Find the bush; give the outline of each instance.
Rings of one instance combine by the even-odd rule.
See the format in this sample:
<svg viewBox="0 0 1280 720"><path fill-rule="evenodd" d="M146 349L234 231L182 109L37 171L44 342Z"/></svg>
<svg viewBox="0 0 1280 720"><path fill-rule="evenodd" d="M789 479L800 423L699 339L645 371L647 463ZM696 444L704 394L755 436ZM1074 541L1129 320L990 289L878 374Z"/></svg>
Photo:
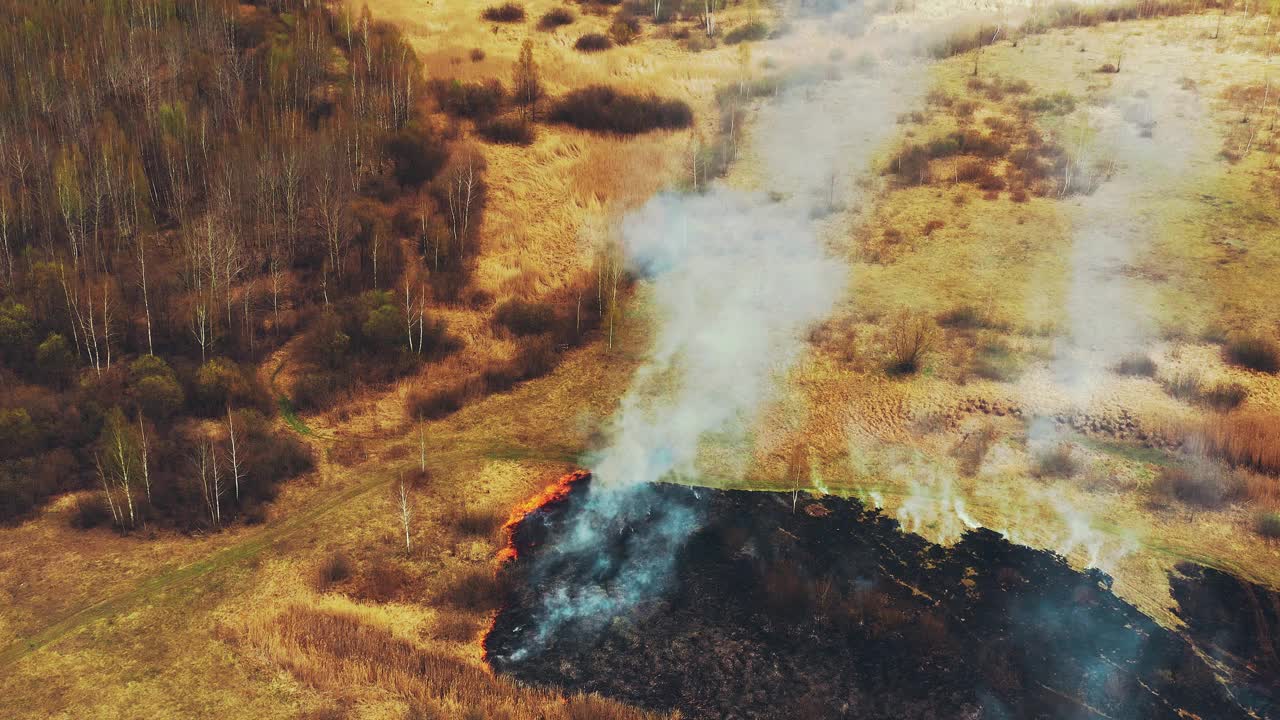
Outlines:
<svg viewBox="0 0 1280 720"><path fill-rule="evenodd" d="M975 355L973 372L984 379L1002 382L1012 382L1021 374L1023 367L1023 362L1003 340L996 340L982 344Z"/></svg>
<svg viewBox="0 0 1280 720"><path fill-rule="evenodd" d="M657 129L677 129L691 126L693 119L692 109L684 101L660 98L654 95L641 96L624 93L607 86L594 85L572 91L555 103L550 115L551 121L568 124L581 129L599 132L607 132L625 135L641 133Z"/></svg>
<svg viewBox="0 0 1280 720"><path fill-rule="evenodd" d="M1052 448L1037 455L1033 469L1033 473L1038 477L1070 477L1075 475L1080 469L1079 463L1072 450L1070 444L1064 442L1056 445Z"/></svg>
<svg viewBox="0 0 1280 720"><path fill-rule="evenodd" d="M343 331L341 318L331 309L325 311L311 323L310 327L303 335L298 345L299 358L306 363L330 369L340 369L347 365L350 336Z"/></svg>
<svg viewBox="0 0 1280 720"><path fill-rule="evenodd" d="M948 328L967 329L992 328L996 326L987 313L974 305L959 305L940 314L937 319L938 324Z"/></svg>
<svg viewBox="0 0 1280 720"><path fill-rule="evenodd" d="M1225 349L1227 360L1232 364L1252 370L1265 373L1274 374L1280 371L1280 348L1271 340L1259 337L1240 337L1229 341Z"/></svg>
<svg viewBox="0 0 1280 720"><path fill-rule="evenodd" d="M1203 392L1202 399L1206 404L1219 411L1227 411L1235 409L1244 402L1248 395L1248 391L1241 383L1221 382Z"/></svg>
<svg viewBox="0 0 1280 720"><path fill-rule="evenodd" d="M1254 528L1257 533L1268 539L1280 539L1280 511L1263 511L1256 514L1254 520Z"/></svg>
<svg viewBox="0 0 1280 720"><path fill-rule="evenodd" d="M111 522L111 515L109 507L101 493L94 493L86 498L82 497L76 498L75 505L68 521L71 527L82 530L94 528Z"/></svg>
<svg viewBox="0 0 1280 720"><path fill-rule="evenodd" d="M758 20L749 22L743 25L736 27L724 36L724 42L727 44L736 44L748 41L757 41L765 39L768 35L769 30L766 24Z"/></svg>
<svg viewBox="0 0 1280 720"><path fill-rule="evenodd" d="M616 43L620 45L627 45L640 35L641 27L638 19L629 15L619 15L610 26L609 31L610 38Z"/></svg>
<svg viewBox="0 0 1280 720"><path fill-rule="evenodd" d="M599 33L588 33L579 37L574 46L577 51L589 53L607 50L612 47L613 43L607 36Z"/></svg>
<svg viewBox="0 0 1280 720"><path fill-rule="evenodd" d="M554 307L546 303L524 301L519 299L512 299L502 303L495 309L493 320L495 324L518 336L528 336L547 332L553 328L556 319Z"/></svg>
<svg viewBox="0 0 1280 720"><path fill-rule="evenodd" d="M913 374L921 368L927 355L932 352L936 343L936 328L931 320L925 316L905 313L896 318L890 328L888 342L889 358L888 371L892 374Z"/></svg>
<svg viewBox="0 0 1280 720"><path fill-rule="evenodd" d="M438 79L429 83L430 91L443 111L453 116L476 119L489 117L497 113L503 106L507 98L507 92L498 80L492 79L482 82L470 82L464 83L455 79L448 80Z"/></svg>
<svg viewBox="0 0 1280 720"><path fill-rule="evenodd" d="M1077 101L1071 94L1064 91L1048 96L1041 96L1022 103L1021 108L1025 111L1033 113L1057 115L1068 115L1076 109Z"/></svg>
<svg viewBox="0 0 1280 720"><path fill-rule="evenodd" d="M353 567L348 557L340 552L332 552L324 559L317 571L320 589L326 589L334 584L344 581L353 575Z"/></svg>
<svg viewBox="0 0 1280 720"><path fill-rule="evenodd" d="M447 156L447 151L442 141L427 131L416 128L407 128L390 136L385 143L385 151L393 166L393 174L401 187L418 187L435 176L443 166Z"/></svg>
<svg viewBox="0 0 1280 720"><path fill-rule="evenodd" d="M1164 381L1165 390L1172 396L1186 402L1193 402L1199 398L1202 386L1200 375L1193 371L1183 371Z"/></svg>
<svg viewBox="0 0 1280 720"><path fill-rule="evenodd" d="M152 375L144 378L136 383L133 388L135 400L142 413L152 420L163 421L173 415L184 404L184 394L182 388L172 375Z"/></svg>
<svg viewBox="0 0 1280 720"><path fill-rule="evenodd" d="M74 374L77 364L77 359L70 345L63 335L51 332L38 347L36 353L36 367L41 378L50 383L60 386L64 385Z"/></svg>
<svg viewBox="0 0 1280 720"><path fill-rule="evenodd" d="M503 595L503 584L488 567L477 567L453 572L442 590L436 594L434 600L457 608L476 612L496 609Z"/></svg>
<svg viewBox="0 0 1280 720"><path fill-rule="evenodd" d="M479 124L477 128L480 135L491 142L503 144L518 145L527 145L533 142L534 134L532 125L518 118L496 118Z"/></svg>
<svg viewBox="0 0 1280 720"><path fill-rule="evenodd" d="M34 325L31 312L26 306L8 298L0 306L0 360L14 367L22 366L30 357L30 347L34 337Z"/></svg>
<svg viewBox="0 0 1280 720"><path fill-rule="evenodd" d="M521 22L525 20L526 14L523 6L513 2L508 2L501 5L490 6L482 12L482 18L491 22L497 22L510 23Z"/></svg>
<svg viewBox="0 0 1280 720"><path fill-rule="evenodd" d="M447 416L461 409L470 395L470 388L466 384L430 391L411 390L406 399L408 414L416 419L425 420L439 419Z"/></svg>
<svg viewBox="0 0 1280 720"><path fill-rule="evenodd" d="M1148 356L1143 354L1132 354L1124 357L1117 363L1115 370L1119 375L1132 376L1154 377L1157 371L1156 363Z"/></svg>
<svg viewBox="0 0 1280 720"><path fill-rule="evenodd" d="M538 28L544 30L550 30L571 24L575 21L575 16L569 9L561 7L556 7L544 14L540 19L538 24Z"/></svg>
<svg viewBox="0 0 1280 720"><path fill-rule="evenodd" d="M521 343L513 359L497 367L485 370L481 375L486 392L505 392L520 382L543 376L555 368L557 357L550 338L539 338Z"/></svg>
<svg viewBox="0 0 1280 720"><path fill-rule="evenodd" d="M1206 508L1217 508L1242 497L1245 487L1243 480L1228 468L1217 463L1205 462L1192 467L1170 466L1162 468L1151 488L1159 495L1176 499L1188 504Z"/></svg>
<svg viewBox="0 0 1280 720"><path fill-rule="evenodd" d="M383 304L368 311L361 325L361 336L370 343L374 349L385 350L397 347L405 340L407 331L405 321L400 309L389 304Z"/></svg>

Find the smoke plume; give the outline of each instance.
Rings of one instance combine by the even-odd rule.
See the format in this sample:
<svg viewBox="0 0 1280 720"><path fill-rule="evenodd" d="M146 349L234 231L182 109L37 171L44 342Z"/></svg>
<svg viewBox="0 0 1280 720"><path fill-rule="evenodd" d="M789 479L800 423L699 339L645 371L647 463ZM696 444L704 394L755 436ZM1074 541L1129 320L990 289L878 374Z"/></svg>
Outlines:
<svg viewBox="0 0 1280 720"><path fill-rule="evenodd" d="M660 508L651 483L665 479L696 476L700 445L710 438L737 448L747 441L759 413L804 347L803 333L829 313L848 286L849 267L828 249L823 232L841 217L832 213L834 200L853 201L847 177L865 174L895 128L895 117L919 96L924 73L902 57L869 71L864 56L861 73L827 74L831 79L785 88L762 104L738 155L753 166L761 187L743 189L715 181L701 193L664 192L622 220L622 238L632 271L641 279L655 315L652 348L611 421L608 445L590 461L595 480L571 521L567 539L541 555L550 566L574 557L592 568L593 583L551 589L523 652L535 652L569 621L588 628L653 596L668 579L676 552L698 525L697 503L674 508L668 498ZM849 44L848 38L829 35L816 22L769 46L795 68L828 61L826 56L806 60L816 49ZM881 59L893 43L880 42ZM625 528L625 548L616 546Z"/></svg>

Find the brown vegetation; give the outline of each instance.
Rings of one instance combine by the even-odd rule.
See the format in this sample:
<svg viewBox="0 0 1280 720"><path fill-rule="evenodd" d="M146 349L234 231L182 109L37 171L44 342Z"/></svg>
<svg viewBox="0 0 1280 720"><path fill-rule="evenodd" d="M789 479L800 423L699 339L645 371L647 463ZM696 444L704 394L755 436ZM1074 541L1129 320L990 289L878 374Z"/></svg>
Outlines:
<svg viewBox="0 0 1280 720"><path fill-rule="evenodd" d="M453 655L408 640L350 610L316 609L294 605L270 619L257 620L244 632L243 639L306 685L343 697L350 693L353 685L376 685L407 703L413 717L542 717L551 720L642 720L649 715L591 695L563 695L549 691L523 688L509 680L494 675L480 664L462 661Z"/></svg>
<svg viewBox="0 0 1280 720"><path fill-rule="evenodd" d="M579 37L575 43L574 48L581 52L589 53L603 51L612 47L613 43L608 36L600 33L588 33Z"/></svg>
<svg viewBox="0 0 1280 720"><path fill-rule="evenodd" d="M1246 484L1243 478L1229 468L1215 462L1201 462L1188 465L1163 466L1153 482L1152 489L1157 495L1176 499L1185 503L1206 508L1217 508L1242 498L1246 490Z"/></svg>
<svg viewBox="0 0 1280 720"><path fill-rule="evenodd" d="M526 14L523 6L514 2L507 2L500 5L496 5L485 8L482 13L482 18L491 22L511 23L522 22L525 20Z"/></svg>
<svg viewBox="0 0 1280 720"><path fill-rule="evenodd" d="M1203 443L1206 452L1235 466L1245 467L1274 476L1280 474L1280 418L1273 414L1259 411L1239 411L1229 414L1210 418L1204 422L1202 437L1198 441Z"/></svg>
<svg viewBox="0 0 1280 720"><path fill-rule="evenodd" d="M1227 360L1235 365L1259 372L1273 374L1280 372L1280 347L1273 341L1267 338L1254 336L1235 337L1229 341L1224 349Z"/></svg>
<svg viewBox="0 0 1280 720"><path fill-rule="evenodd" d="M637 134L657 129L676 129L688 127L693 121L692 109L681 100L659 98L655 95L642 96L629 94L604 85L594 85L572 91L554 103L548 118L553 122L564 123L586 130L624 135Z"/></svg>

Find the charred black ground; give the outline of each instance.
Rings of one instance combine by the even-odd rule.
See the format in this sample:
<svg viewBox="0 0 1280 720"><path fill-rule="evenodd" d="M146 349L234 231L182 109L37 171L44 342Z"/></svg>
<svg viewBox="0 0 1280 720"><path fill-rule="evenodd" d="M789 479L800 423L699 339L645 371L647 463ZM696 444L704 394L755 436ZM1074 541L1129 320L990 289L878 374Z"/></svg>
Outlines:
<svg viewBox="0 0 1280 720"><path fill-rule="evenodd" d="M1276 632L1280 625L1280 594L1198 565L1182 567L1171 582L1186 634L1167 631L1110 592L1110 578L1098 571L1078 572L1051 553L1010 544L993 532L978 529L948 549L900 531L897 523L846 498L801 499L794 507L791 495L658 486L646 513L629 514L657 523L666 507L696 504L705 522L682 549L668 591L619 617L570 622L537 647L531 645L539 615L556 591L589 582L610 587L594 557L575 557L556 552L556 541L591 488L585 477L511 528L516 556L503 569L509 595L486 640L486 654L494 669L526 682L594 692L654 710L677 710L694 718L1173 718L1187 712L1203 718L1274 717L1280 679ZM631 529L621 528L615 544L601 552L626 553Z"/></svg>

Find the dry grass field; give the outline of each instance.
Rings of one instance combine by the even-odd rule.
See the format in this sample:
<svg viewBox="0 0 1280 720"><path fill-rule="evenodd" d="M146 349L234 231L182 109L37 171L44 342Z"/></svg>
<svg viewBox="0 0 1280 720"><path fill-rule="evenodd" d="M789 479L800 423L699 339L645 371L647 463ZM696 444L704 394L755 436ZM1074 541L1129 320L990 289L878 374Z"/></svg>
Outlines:
<svg viewBox="0 0 1280 720"><path fill-rule="evenodd" d="M1114 574L1118 593L1158 620L1169 620L1166 571L1188 558L1280 586L1280 544L1254 530L1259 517L1280 509L1280 375L1242 368L1223 347L1246 336L1276 338L1280 325L1275 278L1280 277L1280 132L1269 70L1275 36L1265 15L1209 13L1055 30L933 62L919 106L899 119L891 143L875 150L875 171L853 167L839 186L848 201L822 224L826 243L848 266L848 288L835 314L809 335L806 349L744 447L706 443L701 484L856 495L929 538L946 541L977 523ZM464 349L419 375L299 422L318 459L316 471L283 487L263 523L200 536L72 530L65 522L77 499L65 496L19 526L0 528L0 689L7 718L642 718L645 714L596 697L565 697L494 676L483 662L479 642L494 610L494 569L507 513L567 470L589 449L648 351L649 308L642 282L627 301L617 337L568 351L552 374L477 400L443 420L416 424L404 411L411 391L449 386L487 362L520 352L512 339L494 330L486 310L459 304L444 314ZM575 3L576 22L548 32L534 28L555 0L529 1L523 24L487 23L476 3L376 0L371 12L404 28L429 78L508 79L522 42L529 37L550 95L601 82L687 100L698 118L694 131L660 131L624 139L543 123L530 147L482 144L490 188L474 285L495 299L546 297L584 273L625 212L686 175L692 136L716 134L716 89L762 67L786 38L755 42L749 56L730 44L694 53L649 23L635 42L593 55L573 50L576 38L610 23ZM1138 326L1148 368L1091 367L1087 394L1066 386L1055 373L1057 338L1073 324L1072 246L1097 219L1120 226L1130 252L1121 269L1132 307L1114 309ZM966 130L1003 140L1010 147L977 160L952 153L928 160L928 182L905 181L891 169L900 148ZM1091 194L1064 192L1053 174L1033 176L1017 163L1030 134L1087 161L1099 179ZM749 151L730 170L725 182L744 188L777 189ZM892 374L900 334L923 327L919 371ZM1122 147L1108 143L1107 125L1147 125L1150 135ZM922 22L946 11L919 1L882 23ZM834 61L847 76L893 72L888 64L861 68L852 54ZM1181 468L1212 485L1207 496L1176 473ZM739 25L749 8L735 5L720 22ZM408 499L408 550L400 508L401 486ZM288 353L261 368L266 377Z"/></svg>

